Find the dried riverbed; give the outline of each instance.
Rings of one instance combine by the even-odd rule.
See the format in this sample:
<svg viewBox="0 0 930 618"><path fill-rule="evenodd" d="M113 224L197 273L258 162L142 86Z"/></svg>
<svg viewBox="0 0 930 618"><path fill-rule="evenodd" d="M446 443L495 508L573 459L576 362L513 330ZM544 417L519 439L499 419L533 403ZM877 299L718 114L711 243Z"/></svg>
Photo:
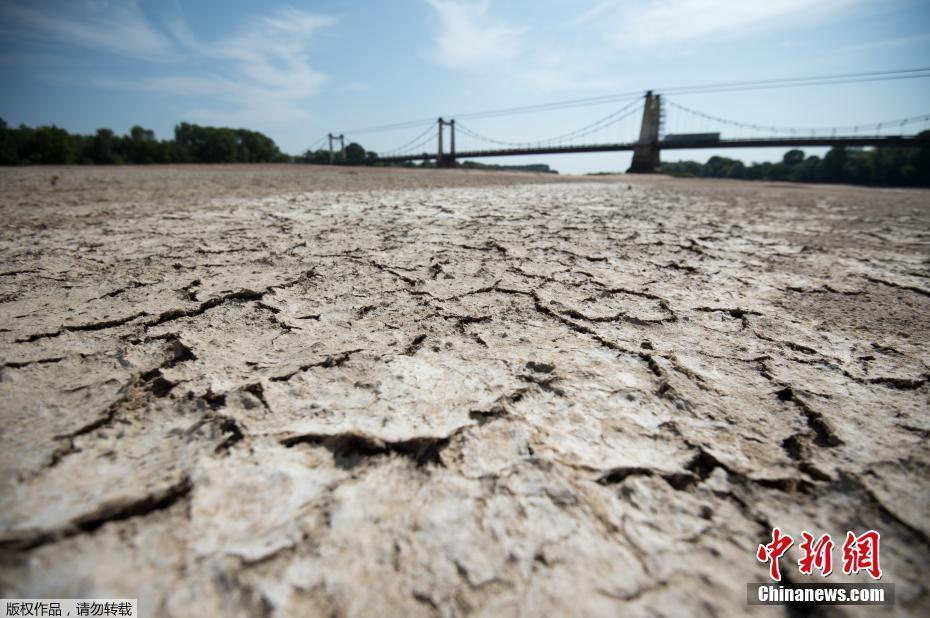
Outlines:
<svg viewBox="0 0 930 618"><path fill-rule="evenodd" d="M792 534L832 532L839 545L846 530L880 530L883 581L896 584L897 615L925 615L929 608L930 454L927 446L930 343L930 192L619 177L593 182L534 175L299 167L112 168L0 170L0 345L3 367L0 382L0 589L5 597L139 597L145 615L743 615L747 582L763 580L768 570L754 555L774 525ZM797 544L782 562L782 572L799 583ZM781 608L754 608L762 615L782 615Z"/></svg>

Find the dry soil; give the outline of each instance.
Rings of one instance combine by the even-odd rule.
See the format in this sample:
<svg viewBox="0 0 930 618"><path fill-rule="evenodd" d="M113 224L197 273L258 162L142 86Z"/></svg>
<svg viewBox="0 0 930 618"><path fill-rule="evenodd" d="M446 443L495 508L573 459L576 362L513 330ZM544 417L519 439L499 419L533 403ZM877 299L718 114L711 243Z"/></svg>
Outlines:
<svg viewBox="0 0 930 618"><path fill-rule="evenodd" d="M276 166L0 169L0 557L2 597L139 597L144 616L403 616L784 615L782 607L746 608L746 583L768 577L755 551L776 525L798 540L780 564L787 582L820 581L798 573L800 531L831 532L839 549L846 531L880 530L882 581L896 585L898 616L930 613L930 415L930 192L624 177L567 178L539 175ZM868 608L845 608L842 615L872 615Z"/></svg>

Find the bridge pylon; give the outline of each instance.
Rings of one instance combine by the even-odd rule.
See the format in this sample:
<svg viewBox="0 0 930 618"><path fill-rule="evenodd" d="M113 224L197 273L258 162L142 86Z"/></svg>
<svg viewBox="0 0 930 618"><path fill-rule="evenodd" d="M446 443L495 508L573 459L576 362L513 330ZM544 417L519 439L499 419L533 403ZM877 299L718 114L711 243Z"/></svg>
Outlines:
<svg viewBox="0 0 930 618"><path fill-rule="evenodd" d="M656 173L661 171L659 140L659 134L661 119L661 96L650 91L646 91L640 137L635 147L632 161L627 173Z"/></svg>
<svg viewBox="0 0 930 618"><path fill-rule="evenodd" d="M334 141L338 141L340 145L340 151L342 156L342 160L345 161L345 147L344 134L336 135L332 133L328 134L329 142L329 164L335 164L335 158Z"/></svg>
<svg viewBox="0 0 930 618"><path fill-rule="evenodd" d="M447 121L440 117L437 121L438 125L438 148L436 160L436 168L453 168L456 166L455 143L455 119ZM449 143L450 149L449 153L443 153L443 133L446 126L450 128L450 141Z"/></svg>

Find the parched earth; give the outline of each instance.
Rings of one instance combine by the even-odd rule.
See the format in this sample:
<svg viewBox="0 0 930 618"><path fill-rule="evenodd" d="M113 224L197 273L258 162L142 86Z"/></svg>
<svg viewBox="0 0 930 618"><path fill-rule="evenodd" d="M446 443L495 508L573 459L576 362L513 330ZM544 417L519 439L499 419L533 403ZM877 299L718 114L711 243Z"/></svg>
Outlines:
<svg viewBox="0 0 930 618"><path fill-rule="evenodd" d="M797 540L780 563L786 584L823 580L798 573L800 532L833 533L837 573L846 532L880 531L882 582L896 584L896 615L930 613L930 381L930 192L642 178L560 179L547 176L299 167L194 167L184 168L45 168L0 171L0 361L0 591L4 597L138 597L145 616L443 616L786 615L783 607L746 607L746 583L769 577L755 553L776 525ZM830 615L875 615L874 608L831 609ZM865 573L828 581L872 581Z"/></svg>

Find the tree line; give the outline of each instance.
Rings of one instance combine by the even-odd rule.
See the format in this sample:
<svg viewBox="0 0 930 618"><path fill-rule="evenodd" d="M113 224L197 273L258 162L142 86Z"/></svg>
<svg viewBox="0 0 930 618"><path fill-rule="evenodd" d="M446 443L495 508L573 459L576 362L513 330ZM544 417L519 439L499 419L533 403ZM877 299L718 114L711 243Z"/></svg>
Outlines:
<svg viewBox="0 0 930 618"><path fill-rule="evenodd" d="M272 139L258 132L242 129L200 126L183 122L175 127L173 140L157 140L153 131L136 125L125 135L116 135L111 129L101 128L91 135L74 134L55 126L42 126L34 128L23 125L11 128L0 118L0 165L59 164L127 164L178 163L234 163L289 162L292 158L282 153Z"/></svg>
<svg viewBox="0 0 930 618"><path fill-rule="evenodd" d="M121 136L104 127L90 135L73 134L57 126L11 127L0 117L0 165L63 164L236 163L296 162L300 163L354 165L388 165L378 159L378 154L354 142L332 155L325 149L311 150L294 157L282 152L270 137L252 130L203 126L183 122L176 126L172 140L157 140L153 131L139 126L132 127L128 134ZM782 161L746 164L741 161L719 156L711 156L706 163L688 161L663 163L663 172L678 176L825 183L844 183L885 186L930 186L930 130L917 135L927 140L927 145L916 148L874 148L833 147L824 157L808 156L801 150L791 150L784 155ZM474 162L459 162L458 167L484 167ZM415 166L411 161L397 166ZM433 162L424 162L420 166L433 166Z"/></svg>
<svg viewBox="0 0 930 618"><path fill-rule="evenodd" d="M842 183L883 186L930 187L930 130L918 135L928 140L927 145L919 148L896 148L882 147L870 149L837 146L830 149L823 158L816 156L806 156L802 150L790 150L783 156L782 161L746 164L738 160L712 155L705 164L693 161L662 162L662 172L676 176L821 183Z"/></svg>

